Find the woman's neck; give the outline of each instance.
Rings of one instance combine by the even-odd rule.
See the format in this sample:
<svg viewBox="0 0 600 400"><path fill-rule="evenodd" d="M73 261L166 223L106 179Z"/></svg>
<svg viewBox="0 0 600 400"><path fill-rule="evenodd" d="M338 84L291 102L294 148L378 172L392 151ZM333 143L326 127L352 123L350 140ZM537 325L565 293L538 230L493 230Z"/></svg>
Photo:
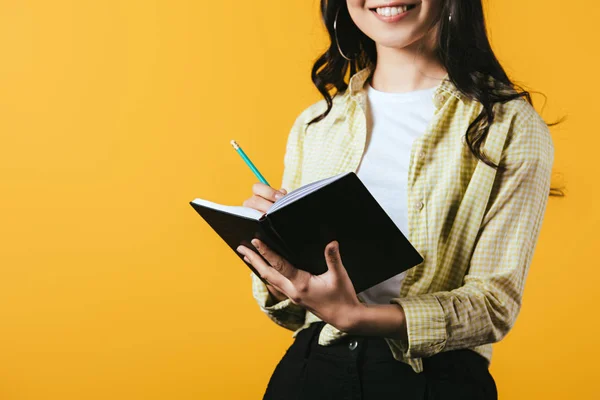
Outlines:
<svg viewBox="0 0 600 400"><path fill-rule="evenodd" d="M371 86L376 89L383 92L405 92L430 88L439 84L442 78L446 75L446 71L435 55L434 51L423 46L419 49L417 44L401 49L390 47L385 47L377 44L377 64L371 78Z"/></svg>

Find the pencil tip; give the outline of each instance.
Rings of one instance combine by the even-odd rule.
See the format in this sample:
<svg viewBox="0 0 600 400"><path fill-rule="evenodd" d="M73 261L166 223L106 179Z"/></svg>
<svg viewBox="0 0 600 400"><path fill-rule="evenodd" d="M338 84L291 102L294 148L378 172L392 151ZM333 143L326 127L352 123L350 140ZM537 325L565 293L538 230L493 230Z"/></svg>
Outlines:
<svg viewBox="0 0 600 400"><path fill-rule="evenodd" d="M230 144L231 142L231 144L234 148L235 149L237 150L239 147L235 140L231 140Z"/></svg>

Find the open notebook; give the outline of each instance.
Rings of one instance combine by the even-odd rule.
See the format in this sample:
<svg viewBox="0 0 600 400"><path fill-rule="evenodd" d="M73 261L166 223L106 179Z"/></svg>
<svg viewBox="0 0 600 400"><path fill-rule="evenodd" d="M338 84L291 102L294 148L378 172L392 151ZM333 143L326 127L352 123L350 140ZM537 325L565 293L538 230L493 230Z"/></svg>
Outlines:
<svg viewBox="0 0 600 400"><path fill-rule="evenodd" d="M189 203L243 261L242 257L235 249L241 244L253 249L251 241L256 236L296 267L317 275L327 270L324 253L325 246L334 239L339 242L342 261L357 293L369 288L423 262L421 256L382 208L354 172L347 172L302 186L279 199L264 213L247 207L222 205L198 197ZM259 275L250 264L246 263L254 272Z"/></svg>
<svg viewBox="0 0 600 400"><path fill-rule="evenodd" d="M269 214L311 193L328 184L349 174L350 173L344 173L332 177L313 182L304 186L300 187L274 202L265 214ZM264 215L259 211L252 208L240 206L231 206L223 205L199 198L195 198L191 203L202 206L207 207L224 212L252 219L258 220Z"/></svg>

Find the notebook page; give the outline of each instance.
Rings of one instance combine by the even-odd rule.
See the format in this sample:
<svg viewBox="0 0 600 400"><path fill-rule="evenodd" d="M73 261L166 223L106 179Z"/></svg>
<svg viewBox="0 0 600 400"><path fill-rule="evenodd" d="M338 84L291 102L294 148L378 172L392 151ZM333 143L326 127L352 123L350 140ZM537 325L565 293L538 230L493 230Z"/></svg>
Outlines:
<svg viewBox="0 0 600 400"><path fill-rule="evenodd" d="M258 220L262 217L263 213L257 210L248 207L238 206L228 206L208 201L200 198L195 198L192 202L196 204L217 210L244 217L256 220Z"/></svg>
<svg viewBox="0 0 600 400"><path fill-rule="evenodd" d="M334 176L316 181L301 187L291 192L275 202L267 211L267 214L275 211L303 197L341 178L352 172L345 172Z"/></svg>

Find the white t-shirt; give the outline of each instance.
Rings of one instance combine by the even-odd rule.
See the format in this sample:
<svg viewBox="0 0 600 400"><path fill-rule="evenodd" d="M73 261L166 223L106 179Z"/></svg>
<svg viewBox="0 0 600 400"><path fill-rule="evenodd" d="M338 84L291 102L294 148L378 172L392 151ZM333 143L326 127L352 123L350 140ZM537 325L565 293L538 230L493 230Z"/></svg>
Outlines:
<svg viewBox="0 0 600 400"><path fill-rule="evenodd" d="M407 184L411 145L415 139L424 133L434 113L435 108L432 98L436 87L401 93L392 93L375 90L369 82L367 86L367 140L365 153L357 171L357 175L404 235L408 238ZM359 294L366 303L389 304L389 299L399 296L400 285L406 273L404 272L364 291Z"/></svg>

